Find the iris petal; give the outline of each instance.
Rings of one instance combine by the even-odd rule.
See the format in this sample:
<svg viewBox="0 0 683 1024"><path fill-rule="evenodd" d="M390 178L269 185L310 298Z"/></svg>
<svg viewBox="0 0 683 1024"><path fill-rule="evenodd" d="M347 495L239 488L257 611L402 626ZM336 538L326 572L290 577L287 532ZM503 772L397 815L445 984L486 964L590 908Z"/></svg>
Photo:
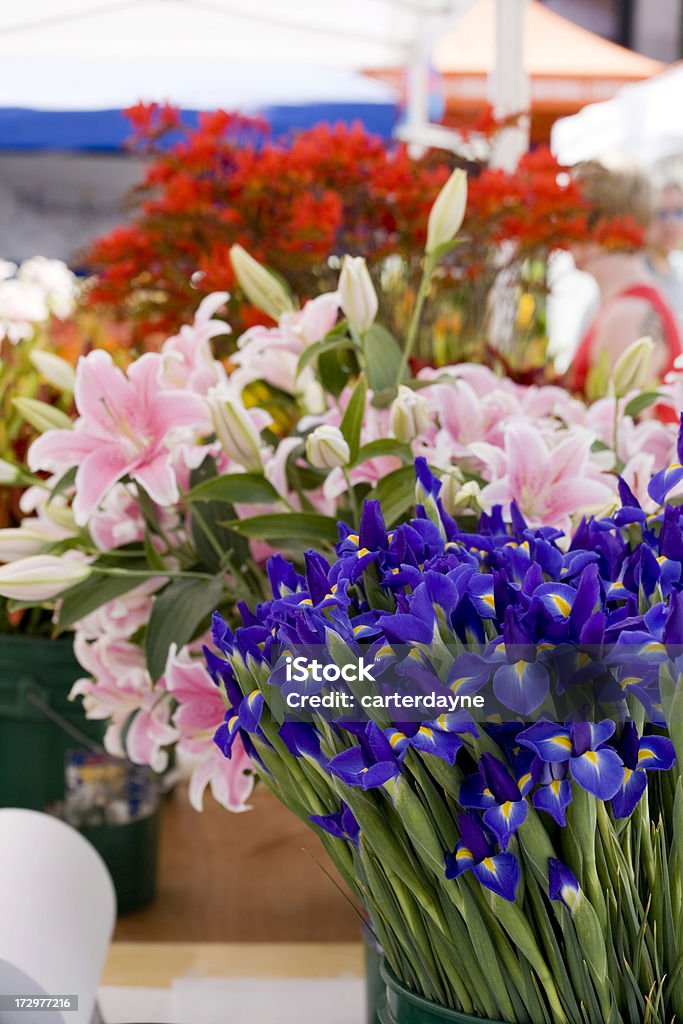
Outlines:
<svg viewBox="0 0 683 1024"><path fill-rule="evenodd" d="M570 769L575 780L586 790L601 800L611 799L621 786L623 778L623 764L616 752L607 747L596 751L587 751L581 755L570 760Z"/></svg>

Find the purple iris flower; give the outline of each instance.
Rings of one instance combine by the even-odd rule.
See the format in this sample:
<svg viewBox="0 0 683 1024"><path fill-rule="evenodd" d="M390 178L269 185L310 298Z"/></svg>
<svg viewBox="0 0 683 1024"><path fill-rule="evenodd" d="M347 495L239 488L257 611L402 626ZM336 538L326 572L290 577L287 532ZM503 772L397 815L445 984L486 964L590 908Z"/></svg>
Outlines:
<svg viewBox="0 0 683 1024"><path fill-rule="evenodd" d="M514 902L521 874L519 862L513 854L505 852L496 852L496 844L492 833L483 827L475 815L468 813L458 814L457 822L461 837L453 854L447 853L445 857L445 872L447 880L453 879L470 869L480 883L509 902Z"/></svg>
<svg viewBox="0 0 683 1024"><path fill-rule="evenodd" d="M550 858L548 862L549 884L549 898L563 903L570 913L574 912L583 895L577 879L571 870L562 862L555 858Z"/></svg>
<svg viewBox="0 0 683 1024"><path fill-rule="evenodd" d="M510 840L526 819L528 812L528 804L520 792L518 785L502 762L489 753L484 753L479 760L478 772L467 777L460 786L459 801L464 808L483 811L483 825L494 834L503 851L507 851Z"/></svg>
<svg viewBox="0 0 683 1024"><path fill-rule="evenodd" d="M360 843L360 826L346 804L342 802L341 808L339 812L326 815L309 815L309 820L329 834L335 837L349 842L358 847Z"/></svg>
<svg viewBox="0 0 683 1024"><path fill-rule="evenodd" d="M369 722L365 728L364 734L359 735L359 743L337 755L329 761L327 767L328 771L350 786L357 786L365 790L382 786L391 779L399 777L405 750L402 755L395 752L388 738L375 723Z"/></svg>
<svg viewBox="0 0 683 1024"><path fill-rule="evenodd" d="M677 441L677 449L678 461L656 474L652 479L648 487L648 494L658 505L663 505L668 494L675 486L683 480L683 413L681 413L680 424Z"/></svg>
<svg viewBox="0 0 683 1024"><path fill-rule="evenodd" d="M665 771L670 769L676 760L673 744L669 738L654 735L639 738L635 723L629 719L624 726L617 747L624 765L621 786L612 798L612 808L616 818L626 818L630 816L641 798L647 786L646 771L651 770Z"/></svg>
<svg viewBox="0 0 683 1024"><path fill-rule="evenodd" d="M601 800L612 799L622 784L624 764L618 754L607 742L615 731L615 723L607 720L597 723L573 722L564 727L547 721L535 723L518 735L518 742L536 753L540 760L551 764L568 762L570 774L580 786Z"/></svg>

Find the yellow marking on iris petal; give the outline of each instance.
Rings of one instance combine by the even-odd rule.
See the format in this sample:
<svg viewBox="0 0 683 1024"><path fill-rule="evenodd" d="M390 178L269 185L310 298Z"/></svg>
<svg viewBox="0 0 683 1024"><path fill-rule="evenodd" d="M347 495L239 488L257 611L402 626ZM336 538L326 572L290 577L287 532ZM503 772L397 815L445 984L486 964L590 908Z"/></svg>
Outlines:
<svg viewBox="0 0 683 1024"><path fill-rule="evenodd" d="M528 541L523 541L519 546L521 549L527 551L525 552L529 552L530 548L529 543Z"/></svg>
<svg viewBox="0 0 683 1024"><path fill-rule="evenodd" d="M313 605L313 600L309 598L305 598L300 601L300 605Z"/></svg>
<svg viewBox="0 0 683 1024"><path fill-rule="evenodd" d="M421 652L416 648L412 648L408 656L414 660L419 661L421 660Z"/></svg>
<svg viewBox="0 0 683 1024"><path fill-rule="evenodd" d="M330 589L330 594L335 595L338 589L338 583L337 585L336 583L332 585Z"/></svg>
<svg viewBox="0 0 683 1024"><path fill-rule="evenodd" d="M571 612L571 607L568 601L560 596L556 594L551 594L552 598L556 604L563 616L568 617Z"/></svg>
<svg viewBox="0 0 683 1024"><path fill-rule="evenodd" d="M524 788L531 780L531 773L526 773L519 779L518 785L520 789Z"/></svg>
<svg viewBox="0 0 683 1024"><path fill-rule="evenodd" d="M482 862L485 868L492 874L496 875L496 870L495 865L491 857L486 857Z"/></svg>
<svg viewBox="0 0 683 1024"><path fill-rule="evenodd" d="M402 741L406 738L404 734L400 732L396 732L390 737L389 741L392 748Z"/></svg>
<svg viewBox="0 0 683 1024"><path fill-rule="evenodd" d="M501 805L501 811L506 821L508 821L510 816L511 810L513 805L511 801L507 801Z"/></svg>
<svg viewBox="0 0 683 1024"><path fill-rule="evenodd" d="M458 690L462 684L469 681L471 677L461 677L454 681L450 686L450 688L453 693L457 693Z"/></svg>
<svg viewBox="0 0 683 1024"><path fill-rule="evenodd" d="M397 574L401 571L400 570L397 566L396 568L393 568L390 570L392 574Z"/></svg>
<svg viewBox="0 0 683 1024"><path fill-rule="evenodd" d="M552 743L553 742L562 747L563 749L570 750L572 749L572 745L571 741L568 737L560 735L556 737L552 738Z"/></svg>
<svg viewBox="0 0 683 1024"><path fill-rule="evenodd" d="M429 739L433 739L433 730L427 727L419 726L418 733L423 735Z"/></svg>
<svg viewBox="0 0 683 1024"><path fill-rule="evenodd" d="M473 857L472 852L465 848L463 848L456 852L456 860L468 859L472 861Z"/></svg>
<svg viewBox="0 0 683 1024"><path fill-rule="evenodd" d="M652 751L645 747L644 747L639 750L638 757L638 762L643 760L648 759L654 756Z"/></svg>
<svg viewBox="0 0 683 1024"><path fill-rule="evenodd" d="M489 788L485 788L483 791L483 795L488 797L492 797L493 795Z"/></svg>
<svg viewBox="0 0 683 1024"><path fill-rule="evenodd" d="M646 644L642 649L642 651L651 652L659 652L664 650L664 645L659 642L653 641Z"/></svg>
<svg viewBox="0 0 683 1024"><path fill-rule="evenodd" d="M394 654L393 649L388 645L384 645L377 651L375 656L376 658Z"/></svg>
<svg viewBox="0 0 683 1024"><path fill-rule="evenodd" d="M228 730L232 732L234 725L238 720L238 716L234 716L229 719L228 724Z"/></svg>
<svg viewBox="0 0 683 1024"><path fill-rule="evenodd" d="M347 540L348 540L357 545L358 545L359 541L359 539L358 535L354 534L349 534L347 538Z"/></svg>
<svg viewBox="0 0 683 1024"><path fill-rule="evenodd" d="M660 565L664 564L667 560L666 556L661 555L656 558L656 560Z"/></svg>
<svg viewBox="0 0 683 1024"><path fill-rule="evenodd" d="M679 463L674 463L669 466L666 471L667 472L683 468L683 466Z"/></svg>
<svg viewBox="0 0 683 1024"><path fill-rule="evenodd" d="M522 677L527 663L523 661L519 661L515 664L515 668L520 678Z"/></svg>
<svg viewBox="0 0 683 1024"><path fill-rule="evenodd" d="M481 595L481 599L492 608L495 608L495 599L493 594L485 594Z"/></svg>
<svg viewBox="0 0 683 1024"><path fill-rule="evenodd" d="M627 677L622 680L620 685L622 689L626 689L628 686L633 685L641 681L640 680L639 677L631 676L632 677Z"/></svg>
<svg viewBox="0 0 683 1024"><path fill-rule="evenodd" d="M559 796L560 786L560 780L554 780L550 783L550 787L555 797Z"/></svg>
<svg viewBox="0 0 683 1024"><path fill-rule="evenodd" d="M358 556L359 558L363 556L368 553L369 553L369 549L365 547L364 547L358 550Z"/></svg>
<svg viewBox="0 0 683 1024"><path fill-rule="evenodd" d="M591 765L596 766L598 762L597 754L593 751L585 751L584 756L588 761Z"/></svg>
<svg viewBox="0 0 683 1024"><path fill-rule="evenodd" d="M624 774L623 783L621 784L626 784L629 780L633 772L630 768L626 767L624 767Z"/></svg>

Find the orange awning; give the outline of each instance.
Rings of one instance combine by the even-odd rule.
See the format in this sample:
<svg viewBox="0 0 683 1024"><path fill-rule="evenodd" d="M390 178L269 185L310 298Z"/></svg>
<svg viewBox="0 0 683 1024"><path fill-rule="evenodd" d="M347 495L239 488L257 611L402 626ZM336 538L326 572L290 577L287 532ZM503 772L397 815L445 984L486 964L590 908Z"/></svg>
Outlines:
<svg viewBox="0 0 683 1024"><path fill-rule="evenodd" d="M587 104L609 99L623 86L647 78L664 70L667 64L633 52L598 36L558 15L535 0L531 0L527 12L524 37L525 65L530 78L532 123L531 128L532 141L548 141L551 123L556 119L577 111ZM479 0L436 45L433 64L442 77L441 86L446 104L444 122L449 125L473 122L488 99L488 76L495 63L495 0ZM399 87L404 77L403 69L376 72L377 76Z"/></svg>

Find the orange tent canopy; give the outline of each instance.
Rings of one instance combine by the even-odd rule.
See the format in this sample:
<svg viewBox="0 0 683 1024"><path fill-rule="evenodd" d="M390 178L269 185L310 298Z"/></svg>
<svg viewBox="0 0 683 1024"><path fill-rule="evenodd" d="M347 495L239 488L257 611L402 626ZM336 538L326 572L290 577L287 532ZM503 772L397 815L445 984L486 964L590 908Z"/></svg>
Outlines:
<svg viewBox="0 0 683 1024"><path fill-rule="evenodd" d="M577 111L587 104L609 99L623 86L649 77L665 69L667 65L614 44L571 22L545 7L535 0L527 8L524 37L524 60L531 86L531 139L536 142L549 140L550 128L555 119ZM442 75L442 89L446 105L444 123L461 126L476 119L488 99L488 75L495 63L496 0L478 1L437 44L433 56L434 67ZM377 76L396 86L402 83L404 69L374 72Z"/></svg>

